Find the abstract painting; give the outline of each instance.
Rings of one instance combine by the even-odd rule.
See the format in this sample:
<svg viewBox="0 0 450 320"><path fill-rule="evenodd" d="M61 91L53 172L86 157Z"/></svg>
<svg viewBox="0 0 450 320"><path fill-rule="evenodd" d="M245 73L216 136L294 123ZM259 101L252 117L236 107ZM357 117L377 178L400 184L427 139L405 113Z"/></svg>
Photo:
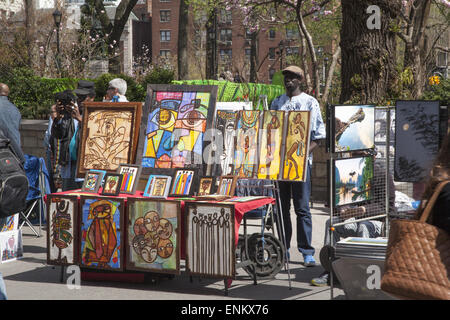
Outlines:
<svg viewBox="0 0 450 320"><path fill-rule="evenodd" d="M211 128L215 110L215 99L217 90L217 86L190 86L168 85L149 85L147 90L146 109L141 126L137 164L142 165L144 174L149 174L148 168L170 168L203 167L204 136L207 128Z"/></svg>
<svg viewBox="0 0 450 320"><path fill-rule="evenodd" d="M111 195L115 196L119 194L120 192L120 188L123 178L122 174L107 173L105 177L105 181L101 194L104 195Z"/></svg>
<svg viewBox="0 0 450 320"><path fill-rule="evenodd" d="M128 199L127 230L127 257L126 268L132 270L136 270L180 274L180 235L181 231L180 222L181 216L180 201L172 201L130 198Z"/></svg>
<svg viewBox="0 0 450 320"><path fill-rule="evenodd" d="M137 145L139 123L141 122L142 103L138 102L119 103L97 102L84 103L83 119L81 135L80 152L77 171L79 177L83 177L85 172L91 169L95 169L104 170L108 172L115 172L121 163L134 163Z"/></svg>
<svg viewBox="0 0 450 320"><path fill-rule="evenodd" d="M15 214L7 217L0 218L0 232L10 231L17 230L18 228L19 218L19 214Z"/></svg>
<svg viewBox="0 0 450 320"><path fill-rule="evenodd" d="M84 181L81 190L84 192L97 193L102 183L104 176L104 172L92 171L91 170L86 173Z"/></svg>
<svg viewBox="0 0 450 320"><path fill-rule="evenodd" d="M150 175L143 195L145 197L167 198L170 188L172 177L163 175Z"/></svg>
<svg viewBox="0 0 450 320"><path fill-rule="evenodd" d="M444 128L440 129L441 125L440 116L441 111L439 101L397 101L395 115L395 150L394 173L394 180L400 182L420 182L428 175L435 159L438 153L443 134L447 133L447 117L444 117Z"/></svg>
<svg viewBox="0 0 450 320"><path fill-rule="evenodd" d="M367 157L360 157L334 160L334 202L336 206L352 204L364 201L370 200L372 196L372 185L374 174L374 166L373 157L369 156Z"/></svg>
<svg viewBox="0 0 450 320"><path fill-rule="evenodd" d="M123 271L123 241L124 201L120 198L116 198L80 196L80 216L79 220L80 238L80 265L83 267L106 270L119 271Z"/></svg>
<svg viewBox="0 0 450 320"><path fill-rule="evenodd" d="M47 219L48 223L47 236L47 264L56 265L65 265L76 264L78 260L77 248L78 242L77 232L78 212L78 203L77 196L67 196L47 195Z"/></svg>
<svg viewBox="0 0 450 320"><path fill-rule="evenodd" d="M180 196L191 195L191 187L193 183L194 177L194 171L190 170L176 170L176 171L172 180L173 182L170 190L169 196Z"/></svg>
<svg viewBox="0 0 450 320"><path fill-rule="evenodd" d="M281 151L284 123L284 111L264 111L260 133L260 142L258 175L258 179L278 179L280 173L282 160L281 159Z"/></svg>
<svg viewBox="0 0 450 320"><path fill-rule="evenodd" d="M214 186L214 178L212 177L202 177L200 180L199 185L199 189L197 193L198 196L208 195L212 193L212 190Z"/></svg>
<svg viewBox="0 0 450 320"><path fill-rule="evenodd" d="M218 153L215 158L216 158L216 164L215 175L228 175L232 173L233 167L235 140L236 133L235 131L236 121L238 113L230 111L224 111L218 110L216 116L216 124L215 141L217 146L215 152Z"/></svg>
<svg viewBox="0 0 450 320"><path fill-rule="evenodd" d="M288 124L282 141L285 142L282 158L283 159L281 180L300 181L306 181L306 167L308 159L310 135L310 111L290 111L287 118Z"/></svg>
<svg viewBox="0 0 450 320"><path fill-rule="evenodd" d="M121 164L119 167L117 172L122 175L122 182L120 186L120 193L134 194L135 191L138 183L141 171L141 166L139 165L127 164Z"/></svg>
<svg viewBox="0 0 450 320"><path fill-rule="evenodd" d="M260 111L240 111L238 117L236 128L237 134L234 157L234 174L242 178L253 178L256 174L258 167L258 141L260 118Z"/></svg>
<svg viewBox="0 0 450 320"><path fill-rule="evenodd" d="M185 231L186 239L186 270L191 274L210 277L231 278L235 278L235 236L234 205L186 202L186 227Z"/></svg>
<svg viewBox="0 0 450 320"><path fill-rule="evenodd" d="M0 233L0 259L1 263L13 261L18 259L22 257L23 255L22 232L21 228L18 230L8 231Z"/></svg>
<svg viewBox="0 0 450 320"><path fill-rule="evenodd" d="M231 176L221 176L219 182L219 186L217 192L217 194L230 196L234 196L237 180L237 176L233 176L229 175Z"/></svg>
<svg viewBox="0 0 450 320"><path fill-rule="evenodd" d="M333 112L334 124L333 132L334 136L334 148L333 152L345 152L359 150L374 149L375 109L374 105L343 105L341 106L334 106Z"/></svg>

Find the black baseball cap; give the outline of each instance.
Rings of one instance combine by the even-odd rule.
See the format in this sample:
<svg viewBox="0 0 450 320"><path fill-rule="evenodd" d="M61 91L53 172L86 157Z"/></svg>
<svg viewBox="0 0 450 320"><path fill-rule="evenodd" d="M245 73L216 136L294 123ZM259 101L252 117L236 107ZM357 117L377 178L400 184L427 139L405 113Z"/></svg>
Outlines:
<svg viewBox="0 0 450 320"><path fill-rule="evenodd" d="M78 95L87 95L95 91L94 84L95 83L90 81L84 80L80 80L78 83L78 87L73 92Z"/></svg>

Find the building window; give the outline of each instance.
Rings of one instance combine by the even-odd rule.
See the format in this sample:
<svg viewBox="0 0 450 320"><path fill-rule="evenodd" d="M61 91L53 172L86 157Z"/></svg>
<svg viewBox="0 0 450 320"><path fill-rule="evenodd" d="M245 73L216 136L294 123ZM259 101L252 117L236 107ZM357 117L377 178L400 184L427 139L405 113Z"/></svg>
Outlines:
<svg viewBox="0 0 450 320"><path fill-rule="evenodd" d="M160 2L171 2L171 0L160 0Z"/></svg>
<svg viewBox="0 0 450 320"><path fill-rule="evenodd" d="M160 56L164 58L166 58L170 57L170 50L160 50Z"/></svg>
<svg viewBox="0 0 450 320"><path fill-rule="evenodd" d="M233 11L229 10L222 9L220 13L220 22L222 23L226 23L231 24L232 22L232 12Z"/></svg>
<svg viewBox="0 0 450 320"><path fill-rule="evenodd" d="M249 48L245 48L245 55L246 59L250 59L251 55L251 49Z"/></svg>
<svg viewBox="0 0 450 320"><path fill-rule="evenodd" d="M220 32L220 41L224 41L231 42L232 40L232 30L230 29L221 29Z"/></svg>
<svg viewBox="0 0 450 320"><path fill-rule="evenodd" d="M299 34L298 29L294 29L288 28L286 30L286 38L289 39L297 39L299 38Z"/></svg>
<svg viewBox="0 0 450 320"><path fill-rule="evenodd" d="M275 29L270 29L269 32L269 39L271 40L275 39L276 35L276 33Z"/></svg>
<svg viewBox="0 0 450 320"><path fill-rule="evenodd" d="M273 68L269 69L269 82L271 82L275 73L275 69L271 69Z"/></svg>
<svg viewBox="0 0 450 320"><path fill-rule="evenodd" d="M171 10L160 10L160 22L170 22L171 14Z"/></svg>
<svg viewBox="0 0 450 320"><path fill-rule="evenodd" d="M297 55L299 54L299 47L286 47L286 56Z"/></svg>
<svg viewBox="0 0 450 320"><path fill-rule="evenodd" d="M274 47L270 48L269 47L268 59L271 60L275 60L275 56L276 54L275 52L276 48L272 48Z"/></svg>
<svg viewBox="0 0 450 320"><path fill-rule="evenodd" d="M220 59L224 62L231 61L232 57L232 49L220 49Z"/></svg>
<svg viewBox="0 0 450 320"><path fill-rule="evenodd" d="M171 31L169 30L160 30L160 41L163 42L167 42L171 40Z"/></svg>

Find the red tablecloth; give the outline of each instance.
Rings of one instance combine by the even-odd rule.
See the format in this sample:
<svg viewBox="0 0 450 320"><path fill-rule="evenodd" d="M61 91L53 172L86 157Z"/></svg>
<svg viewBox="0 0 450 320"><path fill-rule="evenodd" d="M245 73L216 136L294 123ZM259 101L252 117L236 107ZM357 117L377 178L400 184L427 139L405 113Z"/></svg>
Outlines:
<svg viewBox="0 0 450 320"><path fill-rule="evenodd" d="M235 243L237 246L239 235L239 230L244 214L250 211L271 203L274 204L276 199L268 197L253 200L245 202L226 202L234 205L235 211ZM181 239L185 239L184 234L184 209L185 201L179 199L175 197L168 197L167 200L179 200L181 209ZM83 192L80 190L72 190L68 191L56 193L53 195L76 195L101 196L100 193L91 193ZM144 198L142 191L137 191L133 194L126 194L120 193L117 197L125 199L125 209L126 205L127 198ZM181 259L185 259L185 242L181 240ZM221 202L215 201L207 201L213 203L219 203Z"/></svg>

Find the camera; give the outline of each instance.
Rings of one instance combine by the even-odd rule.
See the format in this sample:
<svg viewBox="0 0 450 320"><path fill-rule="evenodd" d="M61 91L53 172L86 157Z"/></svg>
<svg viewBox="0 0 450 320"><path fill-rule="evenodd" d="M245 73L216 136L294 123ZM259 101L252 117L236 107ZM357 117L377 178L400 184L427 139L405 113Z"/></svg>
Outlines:
<svg viewBox="0 0 450 320"><path fill-rule="evenodd" d="M70 107L73 111L74 107L72 106L72 102L76 103L76 98L74 94L70 91L72 90L65 90L65 91L57 93L55 96L55 100L58 100L62 106L66 107Z"/></svg>

